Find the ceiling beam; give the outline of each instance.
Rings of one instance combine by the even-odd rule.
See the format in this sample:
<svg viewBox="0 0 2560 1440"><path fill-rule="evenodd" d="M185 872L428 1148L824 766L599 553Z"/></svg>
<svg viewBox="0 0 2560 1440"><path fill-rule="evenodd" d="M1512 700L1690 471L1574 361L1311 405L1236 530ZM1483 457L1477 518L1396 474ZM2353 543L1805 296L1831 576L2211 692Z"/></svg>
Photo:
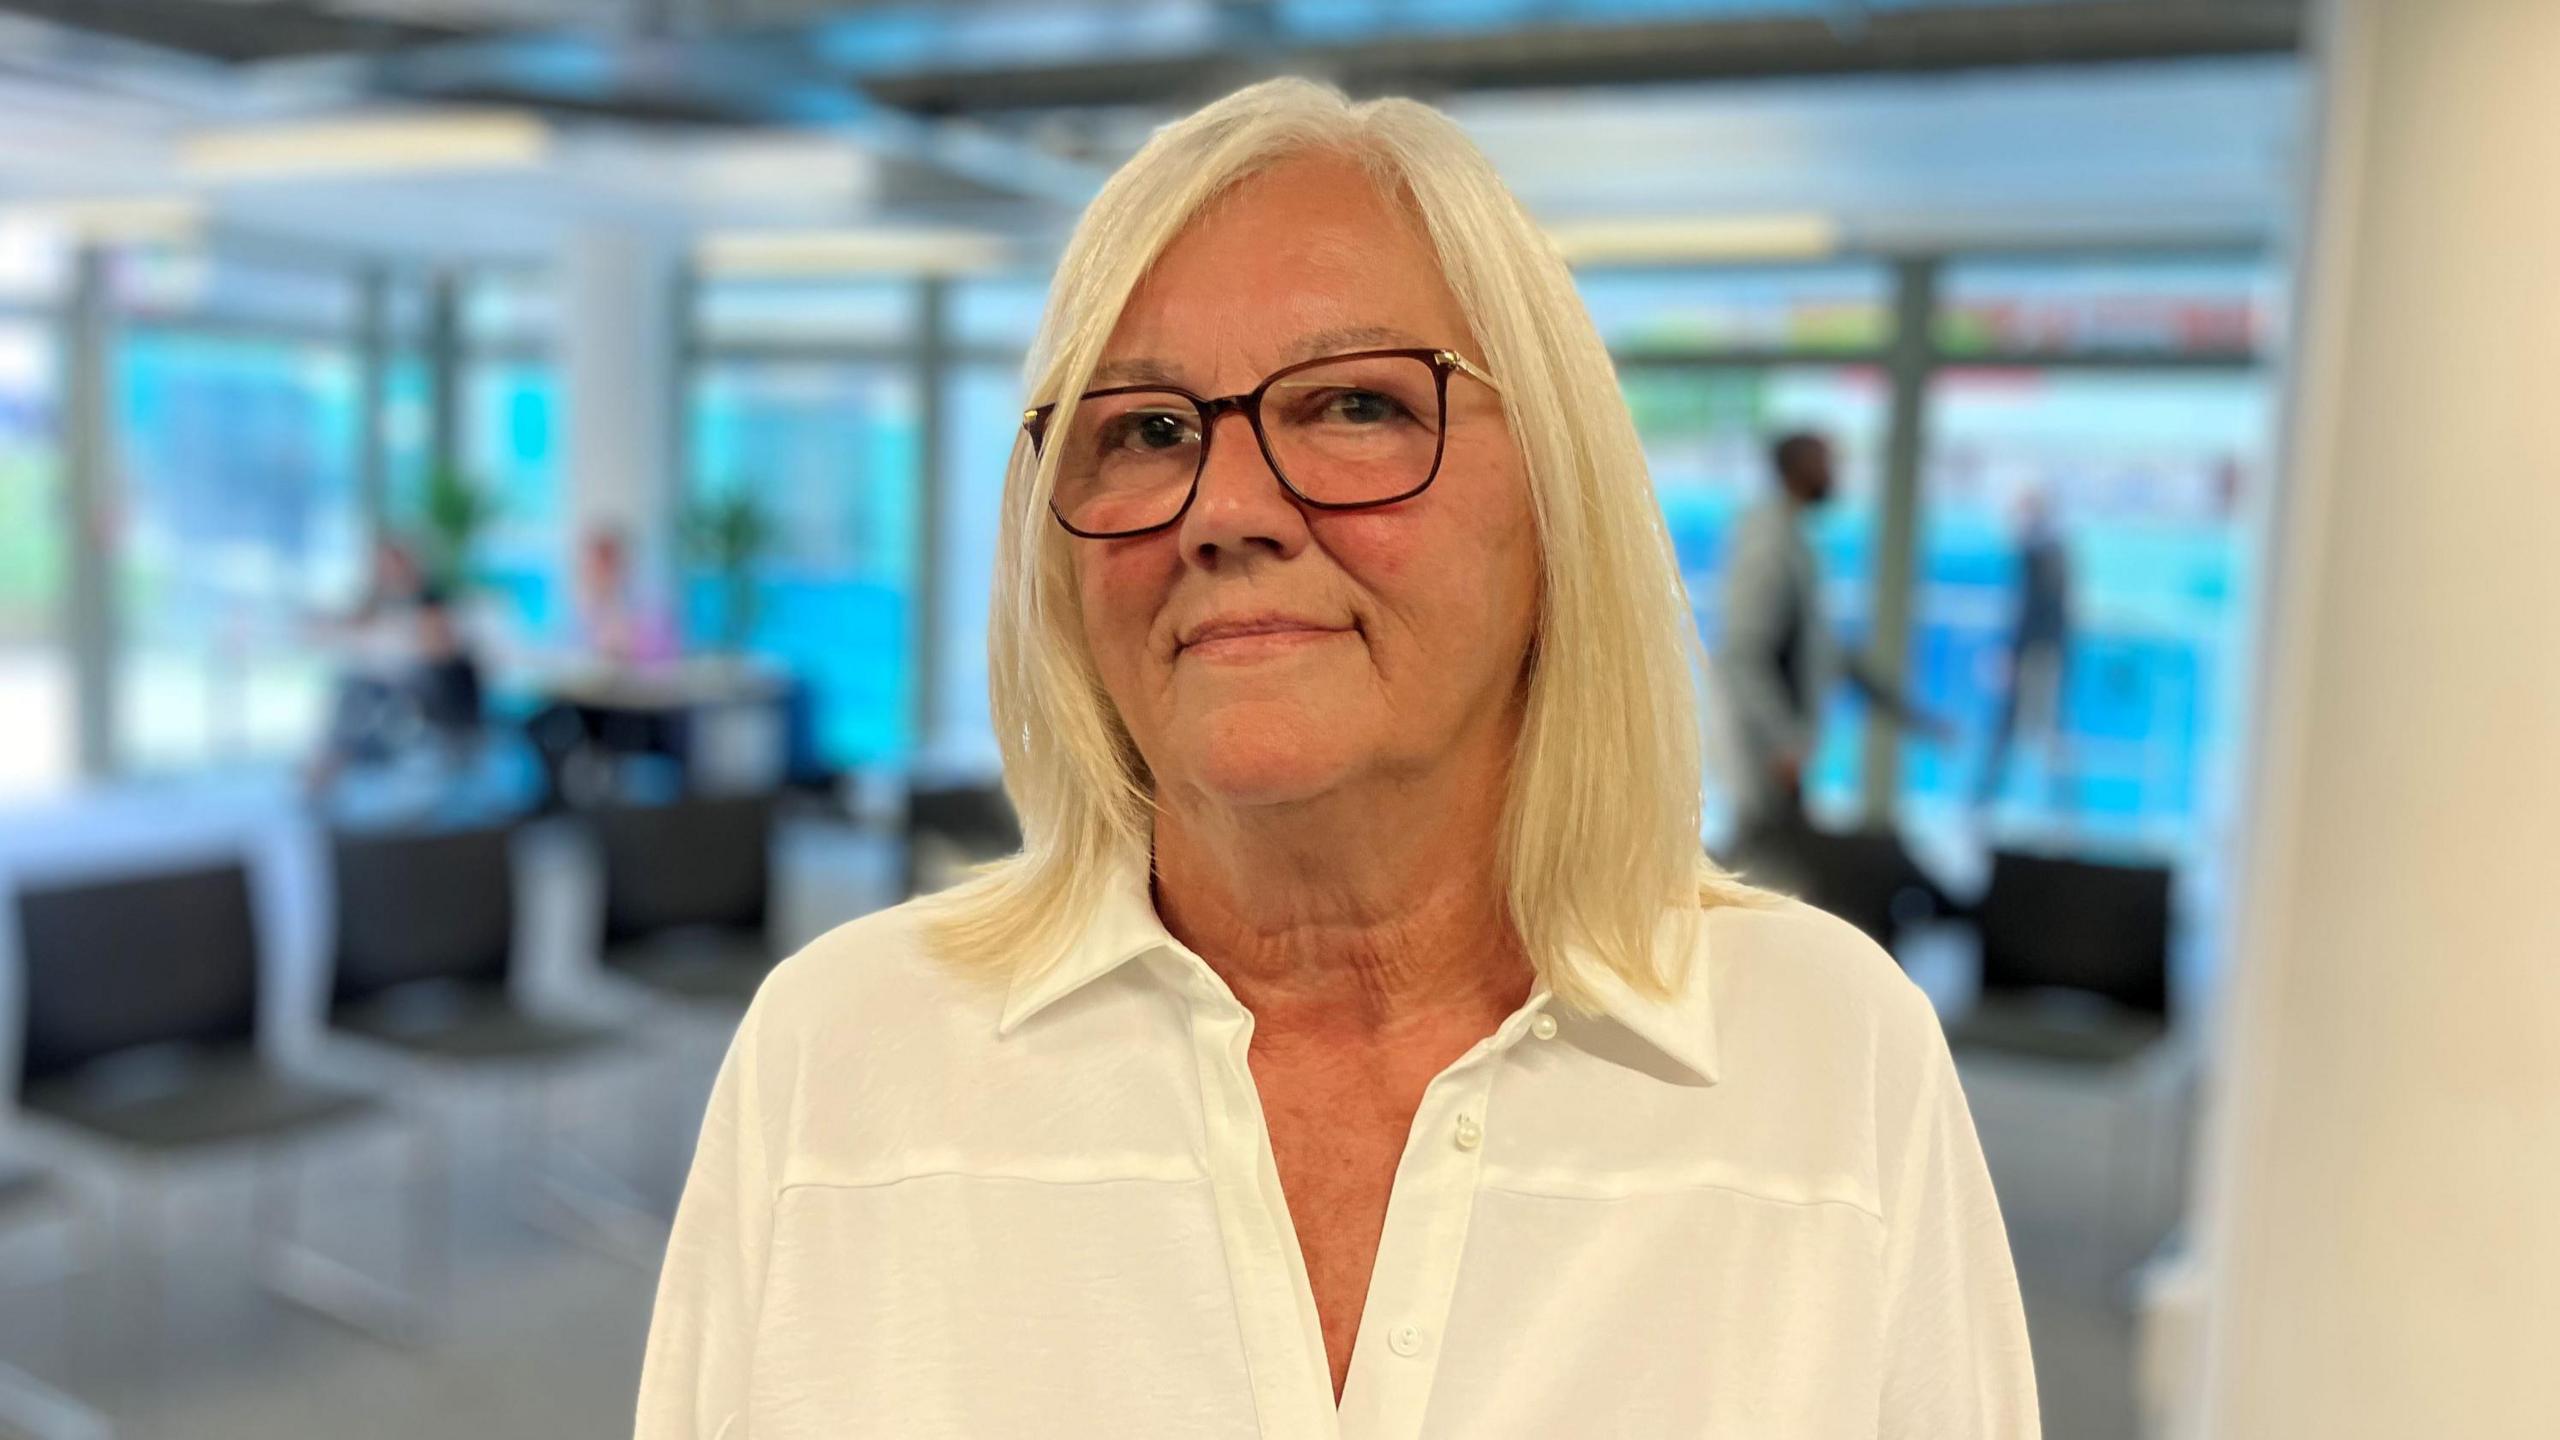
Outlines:
<svg viewBox="0 0 2560 1440"><path fill-rule="evenodd" d="M0 0L0 11L91 34L231 64L302 56L379 50L452 38L451 30L408 22L333 13L308 0L265 0L261 3L209 3L205 0Z"/></svg>
<svg viewBox="0 0 2560 1440"><path fill-rule="evenodd" d="M2111 63L2296 52L2303 45L2305 0L2031 0L2027 3L1713 19L1628 25L1533 25L1480 33L1370 34L1346 44L1291 47L1251 58L1264 73L1296 72L1322 76L1359 95L1881 74L1937 73L1990 68ZM1100 54L1033 66L865 74L862 87L881 102L924 114L1194 103L1224 88L1238 54L1207 52L1128 59Z"/></svg>

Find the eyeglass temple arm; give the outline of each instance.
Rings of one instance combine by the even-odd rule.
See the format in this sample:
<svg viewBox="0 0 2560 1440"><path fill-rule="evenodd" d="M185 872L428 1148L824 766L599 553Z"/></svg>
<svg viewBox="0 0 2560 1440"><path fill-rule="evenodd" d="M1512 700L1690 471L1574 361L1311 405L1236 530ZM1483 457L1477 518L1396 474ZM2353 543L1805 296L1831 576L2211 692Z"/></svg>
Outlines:
<svg viewBox="0 0 2560 1440"><path fill-rule="evenodd" d="M1443 363L1470 376L1489 387L1499 391L1502 387L1490 374L1458 352L1444 349L1437 353Z"/></svg>

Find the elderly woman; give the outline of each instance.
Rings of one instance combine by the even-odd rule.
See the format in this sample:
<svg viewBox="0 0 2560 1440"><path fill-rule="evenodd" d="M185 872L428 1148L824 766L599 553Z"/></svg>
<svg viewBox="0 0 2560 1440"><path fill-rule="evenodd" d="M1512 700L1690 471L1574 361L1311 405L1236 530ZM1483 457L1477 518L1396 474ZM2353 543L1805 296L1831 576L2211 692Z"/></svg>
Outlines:
<svg viewBox="0 0 2560 1440"><path fill-rule="evenodd" d="M1008 489L993 631L994 706L1025 850L963 887L846 925L776 969L745 1019L715 1086L660 1286L638 1410L641 1437L745 1437L2020 1437L2037 1431L2028 1349L2001 1223L1944 1041L1924 998L1852 928L1734 881L1702 857L1693 631L1628 412L1568 274L1478 151L1438 113L1283 80L1245 90L1159 133L1093 202L1058 271Z"/></svg>

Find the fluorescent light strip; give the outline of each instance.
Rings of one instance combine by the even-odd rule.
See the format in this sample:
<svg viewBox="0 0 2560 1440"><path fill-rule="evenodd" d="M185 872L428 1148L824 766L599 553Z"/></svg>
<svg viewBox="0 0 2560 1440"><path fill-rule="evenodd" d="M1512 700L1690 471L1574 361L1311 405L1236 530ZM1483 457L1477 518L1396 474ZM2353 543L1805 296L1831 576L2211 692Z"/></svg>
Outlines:
<svg viewBox="0 0 2560 1440"><path fill-rule="evenodd" d="M179 141L179 161L190 177L208 180L260 180L387 172L522 168L540 163L549 149L550 129L535 115L510 110L463 110L349 117L203 131Z"/></svg>
<svg viewBox="0 0 2560 1440"><path fill-rule="evenodd" d="M1840 246L1839 226L1827 216L1807 215L1710 216L1670 218L1636 218L1573 222L1547 227L1550 238L1567 261L1574 264L1657 264L1710 260L1814 258L1836 253Z"/></svg>
<svg viewBox="0 0 2560 1440"><path fill-rule="evenodd" d="M186 196L138 195L22 201L0 206L0 227L24 227L77 244L186 244L198 239L204 229L205 211L200 201Z"/></svg>
<svg viewBox="0 0 2560 1440"><path fill-rule="evenodd" d="M968 273L1003 268L1012 257L1012 245L1003 237L978 230L758 230L718 232L705 237L697 248L697 266L707 274L738 276L791 276L875 272L916 273Z"/></svg>

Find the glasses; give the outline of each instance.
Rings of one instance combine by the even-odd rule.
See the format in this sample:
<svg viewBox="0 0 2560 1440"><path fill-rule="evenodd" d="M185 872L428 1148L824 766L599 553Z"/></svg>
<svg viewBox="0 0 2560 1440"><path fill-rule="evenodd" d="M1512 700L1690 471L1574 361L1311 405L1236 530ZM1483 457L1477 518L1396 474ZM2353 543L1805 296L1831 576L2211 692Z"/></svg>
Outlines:
<svg viewBox="0 0 2560 1440"><path fill-rule="evenodd" d="M1024 426L1037 454L1056 447L1057 477L1050 504L1054 516L1071 534L1090 539L1122 539L1164 529L1183 517L1196 495L1216 418L1230 410L1243 414L1269 467L1298 502L1320 509L1347 510L1387 505L1417 496L1434 481L1445 449L1447 388L1453 372L1500 389L1483 369L1451 350L1419 348L1363 351L1302 362L1275 372L1249 392L1211 399L1163 384L1089 390L1053 433L1054 403L1024 411Z"/></svg>

